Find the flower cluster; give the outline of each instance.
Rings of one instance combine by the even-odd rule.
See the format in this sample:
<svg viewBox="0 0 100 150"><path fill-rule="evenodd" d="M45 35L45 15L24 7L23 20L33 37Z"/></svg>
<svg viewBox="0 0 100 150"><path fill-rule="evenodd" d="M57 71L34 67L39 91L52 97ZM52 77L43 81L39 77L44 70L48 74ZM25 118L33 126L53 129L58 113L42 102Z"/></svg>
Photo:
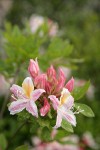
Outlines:
<svg viewBox="0 0 100 150"><path fill-rule="evenodd" d="M75 114L73 111L74 103L74 99L71 93L74 87L74 81L73 76L66 84L66 78L61 68L59 68L58 74L52 65L47 71L46 73L40 73L40 70L37 59L34 60L32 59L31 58L28 69L29 72L31 77L26 77L23 82L21 87L17 85L13 84L11 88L10 89L13 94L12 96L13 100L10 105L8 109L9 109L11 115L12 114L13 115L20 112L24 109L25 109L34 116L37 117L38 117L38 108L41 116L46 116L50 110L51 109L53 108L56 111L57 115L56 123L55 128L57 128L61 126L62 119L64 119L66 120L74 126L76 126L76 119ZM35 102L38 101L38 103Z"/></svg>

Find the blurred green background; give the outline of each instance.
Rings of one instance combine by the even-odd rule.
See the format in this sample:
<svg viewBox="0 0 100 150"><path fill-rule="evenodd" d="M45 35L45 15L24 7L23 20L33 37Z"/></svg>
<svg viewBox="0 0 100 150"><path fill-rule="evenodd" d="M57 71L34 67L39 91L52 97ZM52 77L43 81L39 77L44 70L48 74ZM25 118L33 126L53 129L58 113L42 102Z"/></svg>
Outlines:
<svg viewBox="0 0 100 150"><path fill-rule="evenodd" d="M95 114L95 118L87 118L83 116L79 115L77 118L77 126L74 130L76 135L77 134L81 137L84 132L89 131L91 132L96 142L100 144L100 83L100 1L98 0L37 0L0 0L0 29L1 27L0 34L0 62L1 72L6 78L12 78L14 73L16 74L16 68L20 65L21 70L18 74L16 82L20 83L25 75L26 70L28 65L29 58L34 58L39 55L40 64L43 70L45 70L53 60L55 68L60 64L66 66L72 70L72 76L78 79L86 80L90 80L95 90L94 97L90 100L85 96L81 101L89 105L93 110ZM28 29L27 24L30 18L34 14L38 15L52 20L58 24L59 28L59 35L58 37L64 41L66 40L73 46L73 50L71 54L66 55L62 54L62 58L60 61L59 58L55 64L55 60L60 57L59 56L49 57L49 54L42 55L40 49L39 54L37 52L40 47L44 47L45 50L52 41L48 36L46 26L42 27L44 31L44 35L42 39L38 34L33 37ZM4 118L0 122L0 132L6 134L7 140L11 136L13 131L15 130L17 125L12 116L10 117L8 110L4 114ZM23 144L23 141L27 141L27 139L30 139L30 134L28 133L29 129L26 127L21 130L18 137L15 142L14 139L15 144L12 144L12 147ZM3 102L4 96L1 95L0 102L1 108ZM21 67L22 62L24 67ZM27 35L25 40L25 34ZM26 51L22 51L23 48ZM6 57L10 59L5 59ZM20 135L23 134L24 136ZM16 115L15 118L16 121Z"/></svg>

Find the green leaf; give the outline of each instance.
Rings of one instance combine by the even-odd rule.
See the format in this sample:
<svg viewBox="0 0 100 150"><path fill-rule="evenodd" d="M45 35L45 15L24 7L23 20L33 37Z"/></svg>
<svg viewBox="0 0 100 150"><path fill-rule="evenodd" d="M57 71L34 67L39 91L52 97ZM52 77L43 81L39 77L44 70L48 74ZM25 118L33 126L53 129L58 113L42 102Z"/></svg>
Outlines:
<svg viewBox="0 0 100 150"><path fill-rule="evenodd" d="M18 121L24 121L29 119L30 118L30 114L25 110L21 111L19 114L18 112L18 118L17 116Z"/></svg>
<svg viewBox="0 0 100 150"><path fill-rule="evenodd" d="M50 141L51 139L51 134L50 130L46 127L45 127L42 129L41 138L43 141Z"/></svg>
<svg viewBox="0 0 100 150"><path fill-rule="evenodd" d="M0 149L5 150L6 146L7 146L7 142L5 137L4 134L1 133L0 136Z"/></svg>
<svg viewBox="0 0 100 150"><path fill-rule="evenodd" d="M62 129L58 129L57 132L57 133L54 138L55 140L59 140L64 137L67 137L70 133Z"/></svg>
<svg viewBox="0 0 100 150"><path fill-rule="evenodd" d="M30 133L35 134L37 134L38 128L40 127L36 119L34 117L34 120L31 120L31 122Z"/></svg>
<svg viewBox="0 0 100 150"><path fill-rule="evenodd" d="M18 147L14 150L28 150L28 146L27 145L23 145Z"/></svg>
<svg viewBox="0 0 100 150"><path fill-rule="evenodd" d="M75 107L77 110L79 106L79 110L85 110L79 113L81 113L86 116L89 117L94 117L95 116L94 113L90 107L84 104L76 103L75 102Z"/></svg>
<svg viewBox="0 0 100 150"><path fill-rule="evenodd" d="M73 96L75 100L78 100L83 97L86 92L88 89L90 85L90 81L88 81L84 86L75 88L72 93Z"/></svg>
<svg viewBox="0 0 100 150"><path fill-rule="evenodd" d="M38 118L38 122L41 127L45 127L50 128L49 120L45 118L46 119Z"/></svg>
<svg viewBox="0 0 100 150"><path fill-rule="evenodd" d="M73 129L71 124L67 121L63 119L61 124L62 128L69 132L73 132Z"/></svg>
<svg viewBox="0 0 100 150"><path fill-rule="evenodd" d="M72 51L73 47L68 41L65 41L59 38L54 38L52 42L50 44L48 48L47 55L50 59L52 59L60 57L66 57L70 55Z"/></svg>

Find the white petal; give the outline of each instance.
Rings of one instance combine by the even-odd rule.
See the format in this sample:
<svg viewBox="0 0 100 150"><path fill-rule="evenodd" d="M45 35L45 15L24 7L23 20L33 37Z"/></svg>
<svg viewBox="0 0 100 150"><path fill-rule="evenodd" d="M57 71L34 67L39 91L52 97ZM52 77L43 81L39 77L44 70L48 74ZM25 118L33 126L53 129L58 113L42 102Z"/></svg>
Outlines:
<svg viewBox="0 0 100 150"><path fill-rule="evenodd" d="M63 88L63 91L62 89L61 95L65 94L69 94L71 93L67 90L69 89Z"/></svg>
<svg viewBox="0 0 100 150"><path fill-rule="evenodd" d="M69 89L63 88L62 93L61 91L60 104L64 106L68 109L71 109L74 104L74 98L73 98L68 90Z"/></svg>
<svg viewBox="0 0 100 150"><path fill-rule="evenodd" d="M67 109L71 109L74 104L74 99L71 95L69 96L68 97L65 102L64 105Z"/></svg>
<svg viewBox="0 0 100 150"><path fill-rule="evenodd" d="M40 97L43 92L45 92L45 90L43 89L38 89L34 90L31 94L31 98L34 102L35 101Z"/></svg>
<svg viewBox="0 0 100 150"><path fill-rule="evenodd" d="M58 111L57 110L57 114L56 125L53 127L56 129L60 127L61 126L62 118L62 114Z"/></svg>
<svg viewBox="0 0 100 150"><path fill-rule="evenodd" d="M26 107L26 110L34 116L38 117L38 114L37 107L33 100L29 100Z"/></svg>
<svg viewBox="0 0 100 150"><path fill-rule="evenodd" d="M26 107L27 101L28 100L21 100L23 99L12 102L10 106L9 105L8 110L11 112L9 113L13 115L20 112Z"/></svg>
<svg viewBox="0 0 100 150"><path fill-rule="evenodd" d="M31 78L30 77L26 77L28 78L25 78L22 84L22 88L23 88L25 93L28 98L30 97L30 95L34 89L34 86Z"/></svg>
<svg viewBox="0 0 100 150"><path fill-rule="evenodd" d="M47 98L51 98L50 99L52 102L53 107L56 111L59 105L59 102L58 97L57 99L55 95L51 95Z"/></svg>

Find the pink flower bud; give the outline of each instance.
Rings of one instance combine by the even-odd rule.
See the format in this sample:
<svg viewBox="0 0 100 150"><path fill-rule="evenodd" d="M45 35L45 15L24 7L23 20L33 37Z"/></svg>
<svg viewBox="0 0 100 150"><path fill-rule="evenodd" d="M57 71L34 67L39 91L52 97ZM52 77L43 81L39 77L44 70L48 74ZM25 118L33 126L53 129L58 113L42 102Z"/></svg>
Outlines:
<svg viewBox="0 0 100 150"><path fill-rule="evenodd" d="M52 67L52 64L50 68L48 68L47 73L48 78L51 80L52 80L52 77L56 77L56 72L53 66Z"/></svg>
<svg viewBox="0 0 100 150"><path fill-rule="evenodd" d="M52 86L52 85L48 80L46 83L45 89L47 93L47 94L51 94Z"/></svg>
<svg viewBox="0 0 100 150"><path fill-rule="evenodd" d="M32 59L30 59L30 63L28 69L29 72L32 77L33 78L34 78L38 75L39 71L39 68L37 59L36 57L35 61Z"/></svg>
<svg viewBox="0 0 100 150"><path fill-rule="evenodd" d="M44 100L44 105L40 110L40 112L41 116L45 116L49 111L50 109L50 105L47 99L45 97Z"/></svg>
<svg viewBox="0 0 100 150"><path fill-rule="evenodd" d="M74 86L74 78L72 77L65 86L65 89L66 87L69 91L70 92L73 90Z"/></svg>
<svg viewBox="0 0 100 150"><path fill-rule="evenodd" d="M34 79L34 83L35 87L40 88L45 90L47 79L47 75L45 74L41 74L39 75Z"/></svg>
<svg viewBox="0 0 100 150"><path fill-rule="evenodd" d="M58 82L56 90L56 92L60 92L58 91L62 90L63 86L64 88L65 80L65 75L61 68L59 68L59 75Z"/></svg>

